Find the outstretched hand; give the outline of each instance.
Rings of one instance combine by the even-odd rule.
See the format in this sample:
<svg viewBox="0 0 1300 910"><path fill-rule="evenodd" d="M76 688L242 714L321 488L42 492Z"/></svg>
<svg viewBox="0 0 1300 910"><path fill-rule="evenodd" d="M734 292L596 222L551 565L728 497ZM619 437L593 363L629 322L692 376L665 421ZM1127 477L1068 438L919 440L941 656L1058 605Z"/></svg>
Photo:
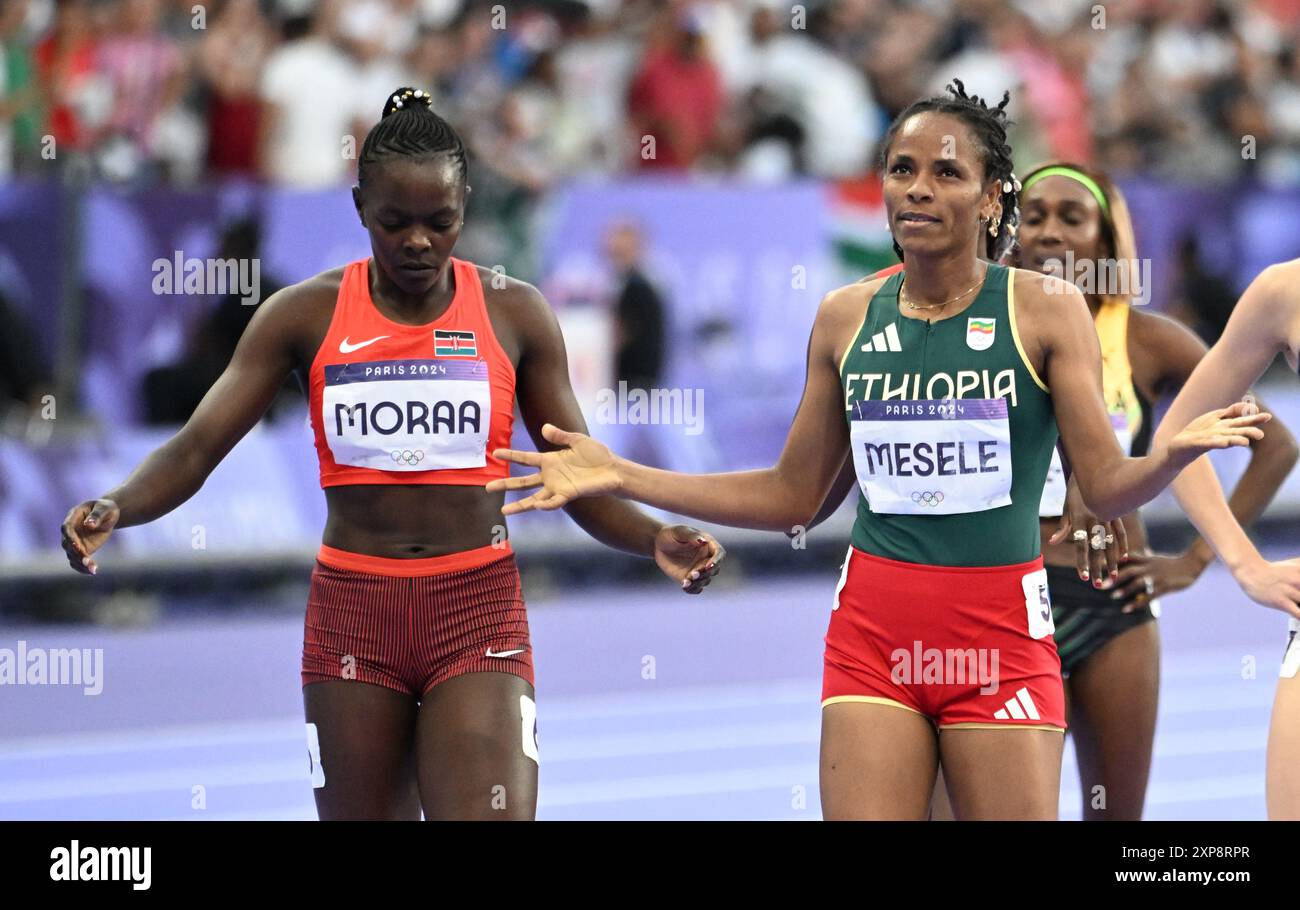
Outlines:
<svg viewBox="0 0 1300 910"><path fill-rule="evenodd" d="M562 448L547 452L531 452L508 449L495 449L494 456L509 462L540 468L540 472L530 475L493 480L486 485L487 492L541 488L538 492L520 500L505 504L502 509L503 514L510 515L535 510L555 510L578 498L606 495L616 492L622 484L614 454L603 444L582 433L564 431L547 422L542 429L542 435L548 441Z"/></svg>
<svg viewBox="0 0 1300 910"><path fill-rule="evenodd" d="M1265 433L1259 427L1271 420L1272 414L1259 411L1253 402L1239 401L1226 408L1208 412L1192 421L1169 442L1170 454L1184 457L1189 464L1201 455L1213 450L1237 446L1249 446L1252 441L1262 439Z"/></svg>
<svg viewBox="0 0 1300 910"><path fill-rule="evenodd" d="M1259 558L1234 571L1234 578L1249 597L1259 604L1279 610L1300 620L1300 573L1300 559L1293 558L1275 562L1269 562Z"/></svg>

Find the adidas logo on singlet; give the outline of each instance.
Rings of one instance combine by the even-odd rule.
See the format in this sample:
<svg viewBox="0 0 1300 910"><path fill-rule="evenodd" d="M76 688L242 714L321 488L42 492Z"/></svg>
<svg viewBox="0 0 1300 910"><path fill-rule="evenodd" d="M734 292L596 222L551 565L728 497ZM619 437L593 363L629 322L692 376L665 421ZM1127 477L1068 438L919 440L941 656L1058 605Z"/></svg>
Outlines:
<svg viewBox="0 0 1300 910"><path fill-rule="evenodd" d="M875 333L869 341L861 345L861 352L901 352L901 346L897 330L896 324L891 324L882 332Z"/></svg>
<svg viewBox="0 0 1300 910"><path fill-rule="evenodd" d="M1016 692L1014 697L1005 702L1005 706L994 713L995 719L1004 720L1013 719L1022 720L1027 719L1040 720L1040 715L1026 687L1022 687Z"/></svg>

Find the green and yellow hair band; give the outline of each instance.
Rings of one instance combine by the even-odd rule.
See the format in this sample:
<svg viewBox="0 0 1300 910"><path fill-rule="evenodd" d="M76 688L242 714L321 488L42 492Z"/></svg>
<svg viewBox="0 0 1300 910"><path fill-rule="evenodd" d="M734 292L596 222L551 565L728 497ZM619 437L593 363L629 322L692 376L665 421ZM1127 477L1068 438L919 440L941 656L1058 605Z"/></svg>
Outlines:
<svg viewBox="0 0 1300 910"><path fill-rule="evenodd" d="M1073 180L1084 186L1093 196L1097 201L1104 215L1110 218L1110 208L1109 203L1103 190L1097 182L1086 174L1074 168L1066 166L1050 166L1034 172L1025 179L1022 190L1027 191L1036 183L1043 179L1053 176L1062 176Z"/></svg>

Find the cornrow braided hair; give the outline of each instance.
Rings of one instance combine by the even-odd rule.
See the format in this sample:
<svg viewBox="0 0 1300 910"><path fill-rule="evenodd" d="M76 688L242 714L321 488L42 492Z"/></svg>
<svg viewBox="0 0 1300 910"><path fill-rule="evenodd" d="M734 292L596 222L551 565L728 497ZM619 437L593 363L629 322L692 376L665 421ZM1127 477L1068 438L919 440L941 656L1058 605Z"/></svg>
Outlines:
<svg viewBox="0 0 1300 910"><path fill-rule="evenodd" d="M427 158L440 154L449 154L457 165L462 181L467 178L466 152L462 140L448 122L431 109L432 97L428 92L410 87L400 87L386 100L380 120L369 132L364 141L358 163L358 185L364 188L367 171L376 163L401 157Z"/></svg>
<svg viewBox="0 0 1300 910"><path fill-rule="evenodd" d="M1010 91L1005 92L1000 103L990 107L979 95L968 95L962 81L956 78L945 88L949 95L929 98L915 102L897 116L887 131L881 146L879 166L883 172L889 148L897 132L906 121L917 114L931 112L952 115L963 121L976 137L986 179L997 179L1001 187L1001 216L993 233L986 236L986 258L996 262L1012 251L1020 221L1018 196L1021 186L1013 171L1012 149L1007 140L1007 127L1010 122L1005 111L1010 99ZM895 240L893 247L899 259L903 260L903 251Z"/></svg>

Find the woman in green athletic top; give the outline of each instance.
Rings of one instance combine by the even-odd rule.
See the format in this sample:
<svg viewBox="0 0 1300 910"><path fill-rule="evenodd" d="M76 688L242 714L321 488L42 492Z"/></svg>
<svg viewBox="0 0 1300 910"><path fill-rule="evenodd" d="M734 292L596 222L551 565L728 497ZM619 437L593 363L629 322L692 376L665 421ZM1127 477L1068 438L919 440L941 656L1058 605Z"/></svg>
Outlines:
<svg viewBox="0 0 1300 910"><path fill-rule="evenodd" d="M1074 285L1035 273L991 265L1015 238L1017 188L1006 138L1005 98L996 108L967 95L958 81L947 96L918 102L899 115L883 141L885 208L907 274L843 287L825 296L812 329L804 394L778 463L768 469L698 476L653 469L617 458L594 439L548 426L543 436L560 450L543 454L502 451L499 456L543 469L538 475L493 482L488 489L543 488L503 510L554 509L578 496L612 493L716 523L784 531L815 516L850 451L864 495L827 635L821 758L821 803L826 818L925 818L940 761L960 818L1056 818L1064 724L1063 698L1039 547L1037 509L1058 425L1080 489L1103 520L1128 512L1157 494L1187 464L1204 452L1261 438L1265 414L1245 416L1243 405L1203 415L1145 458L1127 458L1116 443L1102 398L1099 346L1086 303Z"/></svg>

